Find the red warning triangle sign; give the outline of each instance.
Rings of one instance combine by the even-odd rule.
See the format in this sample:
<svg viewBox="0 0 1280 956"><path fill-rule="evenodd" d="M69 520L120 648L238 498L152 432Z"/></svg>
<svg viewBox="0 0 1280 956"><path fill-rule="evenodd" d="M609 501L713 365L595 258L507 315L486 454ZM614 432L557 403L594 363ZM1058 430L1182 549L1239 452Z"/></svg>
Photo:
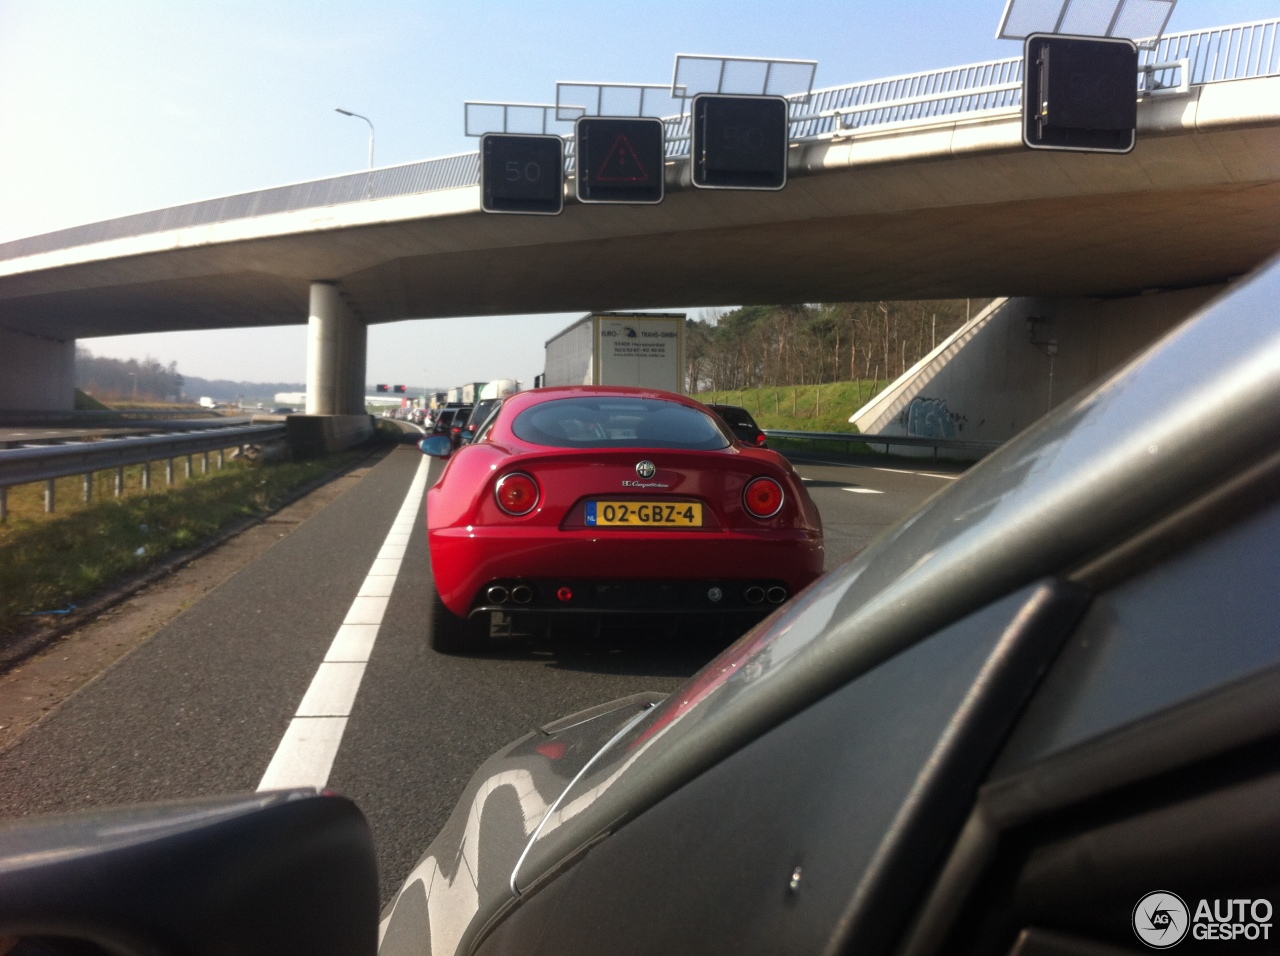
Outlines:
<svg viewBox="0 0 1280 956"><path fill-rule="evenodd" d="M595 177L598 182L611 182L644 183L649 181L649 175L626 134L619 133L610 148Z"/></svg>

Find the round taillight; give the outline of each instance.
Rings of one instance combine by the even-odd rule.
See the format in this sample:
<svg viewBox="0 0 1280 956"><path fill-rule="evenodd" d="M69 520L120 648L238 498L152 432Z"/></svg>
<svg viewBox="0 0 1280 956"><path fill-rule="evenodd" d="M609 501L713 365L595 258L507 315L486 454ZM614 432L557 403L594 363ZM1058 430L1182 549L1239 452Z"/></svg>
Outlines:
<svg viewBox="0 0 1280 956"><path fill-rule="evenodd" d="M509 515L520 516L530 513L538 503L540 494L538 485L531 476L523 473L511 473L500 478L495 488L495 497L500 508Z"/></svg>
<svg viewBox="0 0 1280 956"><path fill-rule="evenodd" d="M763 519L772 517L780 511L784 500L783 489L777 481L766 477L759 477L748 483L744 491L743 500L746 510L754 517Z"/></svg>

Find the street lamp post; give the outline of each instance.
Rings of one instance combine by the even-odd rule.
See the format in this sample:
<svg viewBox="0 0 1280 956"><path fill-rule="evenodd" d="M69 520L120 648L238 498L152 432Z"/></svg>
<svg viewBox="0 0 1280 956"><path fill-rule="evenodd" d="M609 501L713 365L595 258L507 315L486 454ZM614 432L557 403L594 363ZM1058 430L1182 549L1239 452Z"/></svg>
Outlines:
<svg viewBox="0 0 1280 956"><path fill-rule="evenodd" d="M375 143L374 134L374 127L371 121L365 116L339 108L335 108L335 111L343 115L363 119L369 126L370 131L369 138L369 168L373 170L374 164L374 147Z"/></svg>

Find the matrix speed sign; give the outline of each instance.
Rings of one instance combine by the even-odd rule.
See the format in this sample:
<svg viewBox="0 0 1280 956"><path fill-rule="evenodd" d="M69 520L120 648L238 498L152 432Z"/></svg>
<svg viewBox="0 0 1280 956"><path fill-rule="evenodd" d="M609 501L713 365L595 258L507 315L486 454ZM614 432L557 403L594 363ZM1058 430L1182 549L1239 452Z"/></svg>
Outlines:
<svg viewBox="0 0 1280 956"><path fill-rule="evenodd" d="M629 203L654 204L663 201L665 185L665 128L661 119L651 118L592 117L579 117L575 124L577 197L583 203Z"/></svg>
<svg viewBox="0 0 1280 956"><path fill-rule="evenodd" d="M564 194L564 145L561 137L548 135L492 134L481 136L481 168L482 210L492 213L555 215L562 211Z"/></svg>
<svg viewBox="0 0 1280 956"><path fill-rule="evenodd" d="M712 94L699 94L693 98L692 117L692 183L701 188L768 190L782 189L786 183L789 127L787 102L783 97Z"/></svg>

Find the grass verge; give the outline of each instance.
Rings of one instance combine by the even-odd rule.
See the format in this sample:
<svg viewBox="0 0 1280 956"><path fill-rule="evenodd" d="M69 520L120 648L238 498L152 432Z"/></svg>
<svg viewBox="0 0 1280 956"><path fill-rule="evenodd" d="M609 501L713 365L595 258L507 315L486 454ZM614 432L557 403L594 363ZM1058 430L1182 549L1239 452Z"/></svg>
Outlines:
<svg viewBox="0 0 1280 956"><path fill-rule="evenodd" d="M782 386L746 390L703 392L692 396L704 402L735 405L747 408L763 429L797 430L857 433L857 427L847 420L859 408L888 385L887 381L860 380L812 385Z"/></svg>
<svg viewBox="0 0 1280 956"><path fill-rule="evenodd" d="M369 451L360 449L312 459L260 465L233 461L222 471L200 474L172 488L133 493L120 498L104 498L50 515L12 514L9 524L0 527L0 637L9 636L42 621L59 620L56 616L33 616L32 612L63 609L88 597L121 578L147 569L174 552L191 548L237 519L253 516L276 507L296 489L341 466L365 457Z"/></svg>

